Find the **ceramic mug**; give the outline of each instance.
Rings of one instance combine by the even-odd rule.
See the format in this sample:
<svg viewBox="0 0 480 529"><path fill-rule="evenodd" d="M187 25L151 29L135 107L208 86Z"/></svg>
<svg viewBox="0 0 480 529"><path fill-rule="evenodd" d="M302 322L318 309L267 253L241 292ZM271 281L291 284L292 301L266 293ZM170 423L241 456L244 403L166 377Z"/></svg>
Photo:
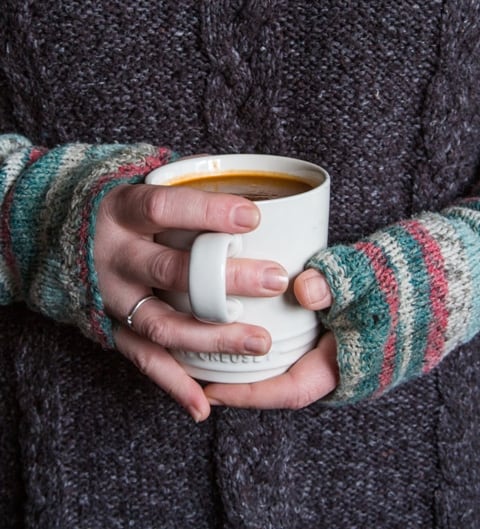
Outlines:
<svg viewBox="0 0 480 529"><path fill-rule="evenodd" d="M261 214L259 226L247 234L209 233L197 233L184 230L171 230L158 236L158 242L176 248L190 250L189 293L161 292L159 296L178 310L191 313L202 321L217 323L230 323L236 321L262 326L268 330L272 338L271 350L264 356L172 350L172 354L191 376L206 381L230 383L253 382L276 376L284 372L304 354L315 346L320 330L316 313L301 307L296 300L291 287L292 281L303 269L306 262L315 252L327 245L330 181L328 173L321 167L303 160L272 155L234 154L230 155L213 155L184 159L158 168L147 176L145 183L159 185L188 185L192 180L209 179L219 176L234 179L246 174L250 178L267 179L273 175L277 179L296 180L307 185L305 191L274 198L255 200ZM225 282L227 257L274 260L287 270L291 282L286 294L271 298L256 298L236 296L227 296ZM227 192L223 186L219 184L218 191Z"/></svg>

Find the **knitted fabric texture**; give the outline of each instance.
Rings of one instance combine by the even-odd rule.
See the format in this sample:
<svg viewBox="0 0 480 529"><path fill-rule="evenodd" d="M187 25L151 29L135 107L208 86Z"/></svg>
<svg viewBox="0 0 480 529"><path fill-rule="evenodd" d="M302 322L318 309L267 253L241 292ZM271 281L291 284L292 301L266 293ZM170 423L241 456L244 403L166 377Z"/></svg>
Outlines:
<svg viewBox="0 0 480 529"><path fill-rule="evenodd" d="M99 342L105 347L113 347L112 322L106 314L98 286L94 262L94 238L97 210L102 199L111 189L120 184L141 182L147 173L171 160L175 156L167 149L154 147L146 144L116 145L67 144L48 151L31 145L27 139L18 135L2 135L0 139L0 198L2 205L0 221L0 304L23 300L33 309L58 321L77 325L85 335Z"/></svg>
<svg viewBox="0 0 480 529"><path fill-rule="evenodd" d="M463 201L438 213L426 213L416 218L390 226L353 245L338 245L318 253L308 264L325 274L332 291L334 300L331 309L319 312L324 325L333 331L337 342L337 355L340 371L340 385L325 401L333 403L353 402L363 398L382 395L388 389L431 370L450 351L473 338L480 331L480 264L477 257L480 251L480 200L472 198Z"/></svg>
<svg viewBox="0 0 480 529"><path fill-rule="evenodd" d="M480 99L480 2L476 0L405 0L247 1L175 0L124 2L108 0L3 0L0 12L0 133L16 132L50 148L72 142L171 145L183 153L258 152L296 157L323 165L332 176L329 236L330 244L350 244L423 211L439 212L468 194L479 177ZM100 349L76 331L17 304L0 307L0 523L1 529L143 529L162 528L201 529L480 529L480 336L447 355L429 374L400 385L380 398L337 407L316 403L299 411L214 409L209 420L196 425L170 397L147 379L121 354Z"/></svg>

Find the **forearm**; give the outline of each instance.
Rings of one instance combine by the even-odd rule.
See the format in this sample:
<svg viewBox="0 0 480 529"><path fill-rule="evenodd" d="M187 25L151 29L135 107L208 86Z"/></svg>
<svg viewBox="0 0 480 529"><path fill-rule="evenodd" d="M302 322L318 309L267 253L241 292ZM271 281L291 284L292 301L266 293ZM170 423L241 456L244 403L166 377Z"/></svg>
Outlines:
<svg viewBox="0 0 480 529"><path fill-rule="evenodd" d="M320 314L325 326L333 330L336 337L340 370L340 384L330 398L331 402L348 402L379 395L396 385L429 371L438 364L445 355L459 345L468 341L480 331L480 200L473 198L461 202L438 213L426 213L416 218L390 226L355 244L335 246L316 255L308 265L324 273L332 290L334 301L329 311Z"/></svg>
<svg viewBox="0 0 480 529"><path fill-rule="evenodd" d="M93 259L93 244L96 214L100 201L107 192L119 184L140 182L149 171L171 160L171 151L144 144L132 145L101 145L71 144L58 147L49 151L33 146L22 136L0 135L0 198L1 202L0 257L0 303L5 304L21 299L34 309L57 320L77 325L87 335L106 345L112 345L110 320L105 316L103 304L98 290Z"/></svg>

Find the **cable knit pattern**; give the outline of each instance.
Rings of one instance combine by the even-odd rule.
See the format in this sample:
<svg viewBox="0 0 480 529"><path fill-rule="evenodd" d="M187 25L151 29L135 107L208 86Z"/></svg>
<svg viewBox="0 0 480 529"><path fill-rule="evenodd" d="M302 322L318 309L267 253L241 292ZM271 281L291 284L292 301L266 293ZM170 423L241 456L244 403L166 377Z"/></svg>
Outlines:
<svg viewBox="0 0 480 529"><path fill-rule="evenodd" d="M279 71L284 52L280 20L285 16L286 0L271 0L264 2L250 0L243 2L241 8L234 2L222 0L221 7L217 3L202 2L203 39L212 67L212 73L209 77L205 95L205 116L209 132L215 144L228 152L283 152L283 136L281 90L273 79L278 79Z"/></svg>
<svg viewBox="0 0 480 529"><path fill-rule="evenodd" d="M58 321L76 324L84 334L98 341L105 347L113 347L112 322L106 315L98 286L93 256L95 223L98 206L107 192L119 184L141 182L148 172L172 159L174 155L167 149L159 149L146 144L126 145L105 145L67 144L49 151L32 146L26 138L16 135L2 135L0 139L0 199L2 206L0 221L0 303L5 304L24 299L33 309Z"/></svg>
<svg viewBox="0 0 480 529"><path fill-rule="evenodd" d="M458 346L471 340L480 330L480 264L477 259L480 249L480 200L472 198L446 209L441 213L426 213L414 219L396 224L350 246L341 245L319 252L308 264L324 273L331 288L334 300L331 308L320 313L325 326L333 331L337 341L340 383L334 393L327 398L328 402L352 402L366 397L379 396L392 387L430 370L437 365L446 354Z"/></svg>
<svg viewBox="0 0 480 529"><path fill-rule="evenodd" d="M303 158L326 167L332 177L329 240L332 245L362 242L366 250L346 245L330 258L357 280L361 271L345 264L347 254L368 265L365 273L377 294L360 284L381 310L389 310L372 262L392 267L381 279L394 278L399 291L412 290L418 311L406 316L404 297L398 299L398 321L392 328L406 339L401 326L420 330L423 298L431 308L429 294L415 291L417 286L428 286L426 263L400 272L399 258L412 262L408 244L421 253L414 240L399 222L413 217L441 246L442 256L450 262L460 245L473 254L477 246L462 242L468 223L445 211L460 198L480 194L471 190L479 179L480 97L480 2L476 0L321 0L218 0L113 1L109 0L3 0L0 12L0 133L17 132L48 148L73 142L172 145L184 154L256 151ZM103 529L107 528L260 529L478 529L480 525L480 336L446 355L437 368L374 399L368 398L347 406L315 404L296 412L216 409L209 420L196 425L170 397L144 378L120 353L104 351L70 328L17 304L0 307L0 368L2 383L0 450L0 518L2 529ZM424 343L417 363L406 361L409 345L416 356L414 334L396 353L391 384L402 369L423 371ZM385 339L379 334L370 391L378 395ZM458 299L449 302L475 306L478 294L451 278L458 287ZM476 324L462 326L461 317L447 311L449 320L467 337ZM453 246L446 252L437 231L444 226ZM390 330L390 316L380 313L384 334ZM341 314L353 315L353 302ZM17 284L10 273L9 292Z"/></svg>

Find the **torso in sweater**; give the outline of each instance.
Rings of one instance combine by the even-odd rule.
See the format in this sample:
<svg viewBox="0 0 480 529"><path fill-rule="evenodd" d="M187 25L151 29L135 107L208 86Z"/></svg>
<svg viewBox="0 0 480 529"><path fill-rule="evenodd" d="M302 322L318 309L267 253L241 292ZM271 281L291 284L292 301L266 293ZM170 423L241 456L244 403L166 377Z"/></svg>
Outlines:
<svg viewBox="0 0 480 529"><path fill-rule="evenodd" d="M2 128L12 127L39 143L51 145L68 141L145 141L169 146L185 154L204 152L265 152L301 157L324 165L333 176L331 241L353 241L379 227L425 208L440 208L468 190L475 177L480 131L478 79L480 66L477 38L480 28L480 8L476 2L441 2L433 0L419 4L405 1L376 4L365 1L340 6L338 2L285 1L249 2L241 7L235 2L135 2L128 6L124 3L90 1L60 5L50 0L31 2L8 1L1 15L5 24L1 37L0 66L4 74L6 115Z"/></svg>
<svg viewBox="0 0 480 529"><path fill-rule="evenodd" d="M0 133L14 130L47 147L68 141L123 142L142 140L167 145L184 154L200 152L262 152L296 156L324 165L332 175L331 242L350 241L422 209L438 209L469 192L478 174L480 127L479 55L480 5L476 0L353 2L299 0L229 1L194 0L154 2L4 0L0 13ZM8 465L0 490L8 501L9 519L25 520L25 527L127 527L130 521L140 527L335 527L343 529L354 527L478 527L478 418L480 369L473 346L451 355L435 373L396 390L379 401L336 410L323 410L319 404L294 413L221 409L200 427L117 354L105 354L75 333L23 309L7 307L0 318L0 387L5 395L1 442Z"/></svg>

